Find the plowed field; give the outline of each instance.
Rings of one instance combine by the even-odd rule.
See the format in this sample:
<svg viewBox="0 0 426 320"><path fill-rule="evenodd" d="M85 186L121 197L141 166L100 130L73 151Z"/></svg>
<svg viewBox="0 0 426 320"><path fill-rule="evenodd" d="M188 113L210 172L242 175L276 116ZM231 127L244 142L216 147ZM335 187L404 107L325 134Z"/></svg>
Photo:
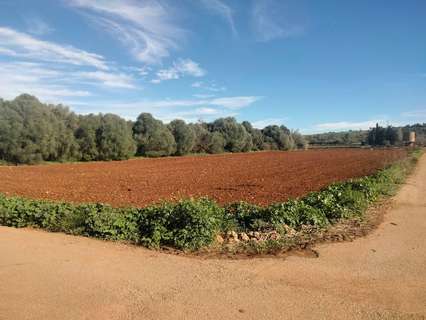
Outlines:
<svg viewBox="0 0 426 320"><path fill-rule="evenodd" d="M31 198L61 200L76 202L98 202L107 203L117 206L142 206L162 200L173 200L181 198L207 196L223 204L241 200L263 205L286 200L291 197L299 197L310 191L318 190L331 183L370 174L390 163L404 157L407 153L403 150L332 149L334 150L316 150L292 152L267 152L205 156L175 157L156 159L135 159L118 162L100 162L69 164L56 164L32 166L0 166L0 192L9 195L19 195Z"/></svg>

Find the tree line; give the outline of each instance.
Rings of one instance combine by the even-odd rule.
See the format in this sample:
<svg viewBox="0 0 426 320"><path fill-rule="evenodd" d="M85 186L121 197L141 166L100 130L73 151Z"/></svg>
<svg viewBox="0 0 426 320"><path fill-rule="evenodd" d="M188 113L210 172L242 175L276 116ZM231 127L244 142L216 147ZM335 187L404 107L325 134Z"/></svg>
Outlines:
<svg viewBox="0 0 426 320"><path fill-rule="evenodd" d="M345 145L361 145L367 140L368 132L367 130L348 130L350 131L338 132L329 132L316 134L306 135L305 137L309 143L309 144L314 146L317 145L321 146L324 145L328 146Z"/></svg>
<svg viewBox="0 0 426 320"><path fill-rule="evenodd" d="M383 127L378 125L368 130L364 130L337 132L331 132L316 134L306 135L305 138L311 146L357 146L361 145L382 146L404 146L409 140L409 136L410 132L416 132L416 144L422 146L426 146L426 123L421 124L417 124L400 127L391 126Z"/></svg>
<svg viewBox="0 0 426 320"><path fill-rule="evenodd" d="M244 152L262 150L290 150L307 147L307 143L302 135L283 126L271 125L261 130L255 128L247 121L240 123L231 117L218 119L212 122L187 123L178 119L166 124L147 113L141 113L135 121L128 121L114 114L100 114L78 115L62 105L43 104L34 96L23 94L11 101L0 100L0 160L17 164L30 164L42 161L78 161L121 160L136 156L158 157L175 155L179 156L192 153L203 153Z"/></svg>
<svg viewBox="0 0 426 320"><path fill-rule="evenodd" d="M403 132L402 128L389 126L387 127L382 127L377 124L376 127L369 129L367 140L369 145L384 146L398 146L403 144Z"/></svg>

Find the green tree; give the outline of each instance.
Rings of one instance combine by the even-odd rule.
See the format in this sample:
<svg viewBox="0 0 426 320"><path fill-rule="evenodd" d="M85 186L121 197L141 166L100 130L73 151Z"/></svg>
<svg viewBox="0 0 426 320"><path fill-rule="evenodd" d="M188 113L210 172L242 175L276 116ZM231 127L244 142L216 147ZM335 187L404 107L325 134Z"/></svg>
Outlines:
<svg viewBox="0 0 426 320"><path fill-rule="evenodd" d="M292 137L296 148L301 149L307 149L308 147L308 143L304 136L297 131L292 131L291 133L291 137Z"/></svg>
<svg viewBox="0 0 426 320"><path fill-rule="evenodd" d="M142 113L137 119L133 127L133 135L137 145L137 154L147 156L156 157L172 155L176 152L176 143L172 134L169 130L160 120L154 119L152 115L148 113Z"/></svg>
<svg viewBox="0 0 426 320"><path fill-rule="evenodd" d="M97 144L97 131L101 124L101 117L102 116L98 115L91 114L86 116L80 116L79 121L79 125L75 132L75 136L77 140L79 147L79 158L84 161L93 161L99 159L99 152Z"/></svg>
<svg viewBox="0 0 426 320"><path fill-rule="evenodd" d="M218 132L214 132L209 134L209 138L207 148L207 152L211 154L215 154L222 153L224 152L225 144L225 140L222 134Z"/></svg>
<svg viewBox="0 0 426 320"><path fill-rule="evenodd" d="M243 121L242 124L246 130L251 136L252 140L252 149L256 151L257 150L261 150L265 149L263 134L262 134L261 130L254 128L251 123L247 121Z"/></svg>
<svg viewBox="0 0 426 320"><path fill-rule="evenodd" d="M238 123L235 118L230 117L226 118L221 118L214 121L210 126L210 132L219 132L223 136L225 143L225 150L227 151L234 152L249 151L252 146L251 137L244 127L244 126Z"/></svg>
<svg viewBox="0 0 426 320"><path fill-rule="evenodd" d="M208 129L208 124L204 123L198 123L194 124L189 124L193 130L195 134L195 141L194 146L192 150L195 153L207 153L211 154L222 153L224 152L225 140L220 132L210 132Z"/></svg>
<svg viewBox="0 0 426 320"><path fill-rule="evenodd" d="M100 124L96 131L96 138L98 153L98 160L120 160L127 159L134 155L136 150L135 142L132 137L132 133L126 121L118 116L111 114L107 114L100 117L101 118Z"/></svg>
<svg viewBox="0 0 426 320"><path fill-rule="evenodd" d="M176 155L184 155L188 153L193 149L195 142L195 135L194 131L191 126L187 125L183 120L174 120L168 125L169 131L173 134L176 144Z"/></svg>
<svg viewBox="0 0 426 320"><path fill-rule="evenodd" d="M42 104L36 97L25 94L19 96L12 101L6 102L2 102L0 116L0 154L3 160L16 163L33 163L45 160L53 161L62 160L66 160L73 155L77 154L77 147L72 132L58 115L60 108L54 106Z"/></svg>
<svg viewBox="0 0 426 320"><path fill-rule="evenodd" d="M293 138L291 136L291 132L287 128L283 126L272 125L266 127L261 131L264 136L264 140L266 144L268 149L277 150L289 150L294 149L295 145Z"/></svg>

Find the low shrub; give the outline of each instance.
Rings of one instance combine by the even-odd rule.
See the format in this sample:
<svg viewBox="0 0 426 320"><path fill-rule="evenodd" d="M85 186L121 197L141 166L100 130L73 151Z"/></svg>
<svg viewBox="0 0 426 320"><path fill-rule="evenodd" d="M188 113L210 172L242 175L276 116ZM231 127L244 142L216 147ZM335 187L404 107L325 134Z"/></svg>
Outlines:
<svg viewBox="0 0 426 320"><path fill-rule="evenodd" d="M76 204L39 200L31 200L18 197L6 197L0 193L0 225L15 227L35 227L57 232L62 232L111 240L122 240L155 248L169 246L183 250L195 250L212 245L217 234L232 231L246 232L251 231L285 231L285 225L298 230L307 225L321 228L339 220L361 215L370 203L382 196L394 193L397 187L405 178L421 155L421 151L415 151L406 159L392 165L370 176L331 185L318 192L312 192L303 198L261 207L244 202L240 202L221 207L215 202L205 198L184 200L174 203L167 202L142 208L116 208L102 204ZM280 244L271 240L266 246L275 246Z"/></svg>
<svg viewBox="0 0 426 320"><path fill-rule="evenodd" d="M198 200L186 200L178 202L177 204L172 206L172 211L167 222L167 226L170 233L170 243L171 245L180 249L186 249L193 250L210 245L215 236L220 230L219 228L223 220L224 210L211 200L205 199Z"/></svg>
<svg viewBox="0 0 426 320"><path fill-rule="evenodd" d="M264 220L263 217L263 208L246 202L239 202L230 204L225 207L225 219L223 229L227 229L226 231L230 230L245 231L262 228L259 226L262 225Z"/></svg>
<svg viewBox="0 0 426 320"><path fill-rule="evenodd" d="M0 194L0 225L20 228L25 227L37 227L52 231L93 237L110 240L123 240L151 247L171 246L179 249L190 250L195 250L212 243L224 219L224 209L220 207L214 202L208 199L188 200L183 200L177 203L165 203L138 209L134 208L114 208L108 205L100 204L90 204L74 205L65 203L37 200L31 200L18 197L6 197Z"/></svg>

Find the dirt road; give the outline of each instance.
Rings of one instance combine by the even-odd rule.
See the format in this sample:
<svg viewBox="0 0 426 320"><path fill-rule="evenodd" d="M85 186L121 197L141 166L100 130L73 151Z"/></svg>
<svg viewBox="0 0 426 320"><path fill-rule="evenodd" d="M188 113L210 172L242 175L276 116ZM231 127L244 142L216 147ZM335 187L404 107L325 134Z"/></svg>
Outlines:
<svg viewBox="0 0 426 320"><path fill-rule="evenodd" d="M395 207L389 211L380 227L367 237L348 243L322 245L318 247L319 258L289 257L285 259L223 260L203 260L165 254L134 247L83 238L32 230L19 230L0 227L0 319L233 319L425 319L426 312L426 156L424 156L414 174L395 199Z"/></svg>

